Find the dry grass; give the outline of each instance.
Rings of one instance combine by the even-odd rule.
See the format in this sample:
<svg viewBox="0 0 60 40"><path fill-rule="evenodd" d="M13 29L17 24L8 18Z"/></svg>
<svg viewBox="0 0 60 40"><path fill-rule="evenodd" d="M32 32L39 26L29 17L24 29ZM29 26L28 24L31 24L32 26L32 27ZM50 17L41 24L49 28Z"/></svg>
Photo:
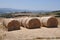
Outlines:
<svg viewBox="0 0 60 40"><path fill-rule="evenodd" d="M3 38L5 34L6 31L7 33L7 29L5 28L6 27L1 24L0 25L0 40L3 40Z"/></svg>
<svg viewBox="0 0 60 40"><path fill-rule="evenodd" d="M56 28L43 28L39 29L41 28L37 29L22 29L21 27L21 30L8 32L6 34L4 37L4 39L11 40L41 40L39 39L43 40L43 39L47 40L50 39L48 40L52 39L50 40L54 39L57 40L55 39L60 39L60 29ZM12 37L12 35L13 35L13 36Z"/></svg>
<svg viewBox="0 0 60 40"><path fill-rule="evenodd" d="M56 19L58 19L58 23L60 26L60 17Z"/></svg>

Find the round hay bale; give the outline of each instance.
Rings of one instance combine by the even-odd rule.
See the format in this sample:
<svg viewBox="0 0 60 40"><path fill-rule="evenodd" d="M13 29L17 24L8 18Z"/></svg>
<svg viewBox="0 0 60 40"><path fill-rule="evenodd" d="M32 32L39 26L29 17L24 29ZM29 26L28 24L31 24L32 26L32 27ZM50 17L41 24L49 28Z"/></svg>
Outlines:
<svg viewBox="0 0 60 40"><path fill-rule="evenodd" d="M20 22L20 26L22 26L22 19L24 18L20 17L18 18L13 18Z"/></svg>
<svg viewBox="0 0 60 40"><path fill-rule="evenodd" d="M28 18L26 21L26 28L32 29L33 28L40 28L41 24L39 19L38 18L30 17L32 18Z"/></svg>
<svg viewBox="0 0 60 40"><path fill-rule="evenodd" d="M29 17L24 17L21 22L22 26L25 27L26 27L26 22Z"/></svg>
<svg viewBox="0 0 60 40"><path fill-rule="evenodd" d="M26 18L29 18L27 17L21 17L17 18L13 18L20 22L20 26L24 27L24 25L23 25Z"/></svg>
<svg viewBox="0 0 60 40"><path fill-rule="evenodd" d="M57 27L58 25L58 21L55 17L51 16L47 16L49 17L41 17L40 21L41 21L42 26L49 27Z"/></svg>
<svg viewBox="0 0 60 40"><path fill-rule="evenodd" d="M21 17L20 20L21 26L24 27L24 22L26 18L29 18L27 17Z"/></svg>
<svg viewBox="0 0 60 40"><path fill-rule="evenodd" d="M20 28L20 24L17 20L13 19L5 19L3 23L4 23L5 27L8 28L8 31L17 30L21 29Z"/></svg>

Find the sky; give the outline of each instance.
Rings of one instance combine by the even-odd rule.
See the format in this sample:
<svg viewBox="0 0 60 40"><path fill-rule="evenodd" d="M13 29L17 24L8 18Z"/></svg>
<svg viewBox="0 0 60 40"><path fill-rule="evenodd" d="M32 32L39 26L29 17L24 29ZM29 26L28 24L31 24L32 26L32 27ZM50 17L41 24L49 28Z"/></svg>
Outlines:
<svg viewBox="0 0 60 40"><path fill-rule="evenodd" d="M34 10L60 10L60 0L0 0L0 8L10 8L17 9L21 9Z"/></svg>

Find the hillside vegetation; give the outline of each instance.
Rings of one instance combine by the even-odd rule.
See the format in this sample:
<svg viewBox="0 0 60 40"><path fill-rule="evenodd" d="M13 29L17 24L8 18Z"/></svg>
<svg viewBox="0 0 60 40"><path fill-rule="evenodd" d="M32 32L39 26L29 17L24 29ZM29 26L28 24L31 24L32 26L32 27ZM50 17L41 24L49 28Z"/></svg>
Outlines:
<svg viewBox="0 0 60 40"><path fill-rule="evenodd" d="M2 8L4 9L0 8L0 17L10 18L15 16L11 15L14 14L23 13L21 14L26 13L24 14L29 13L27 14L31 13L31 16L33 14L37 14L32 16L47 16L52 15L56 15L56 17L60 17L60 10L54 11L43 11L39 10L41 11L37 10L39 11L35 11L23 10L19 10L8 8Z"/></svg>

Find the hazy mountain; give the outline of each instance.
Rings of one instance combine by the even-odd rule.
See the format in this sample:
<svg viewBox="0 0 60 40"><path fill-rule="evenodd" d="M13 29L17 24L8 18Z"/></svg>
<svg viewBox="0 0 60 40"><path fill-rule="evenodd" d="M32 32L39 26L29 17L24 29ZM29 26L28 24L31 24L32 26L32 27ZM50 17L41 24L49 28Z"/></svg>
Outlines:
<svg viewBox="0 0 60 40"><path fill-rule="evenodd" d="M20 10L9 8L0 8L0 13L7 13L16 12L20 12L24 10Z"/></svg>
<svg viewBox="0 0 60 40"><path fill-rule="evenodd" d="M49 12L51 11L41 10L24 10L18 9L6 8L0 8L0 13L6 13L17 12L29 12L38 13L42 12L41 13Z"/></svg>

